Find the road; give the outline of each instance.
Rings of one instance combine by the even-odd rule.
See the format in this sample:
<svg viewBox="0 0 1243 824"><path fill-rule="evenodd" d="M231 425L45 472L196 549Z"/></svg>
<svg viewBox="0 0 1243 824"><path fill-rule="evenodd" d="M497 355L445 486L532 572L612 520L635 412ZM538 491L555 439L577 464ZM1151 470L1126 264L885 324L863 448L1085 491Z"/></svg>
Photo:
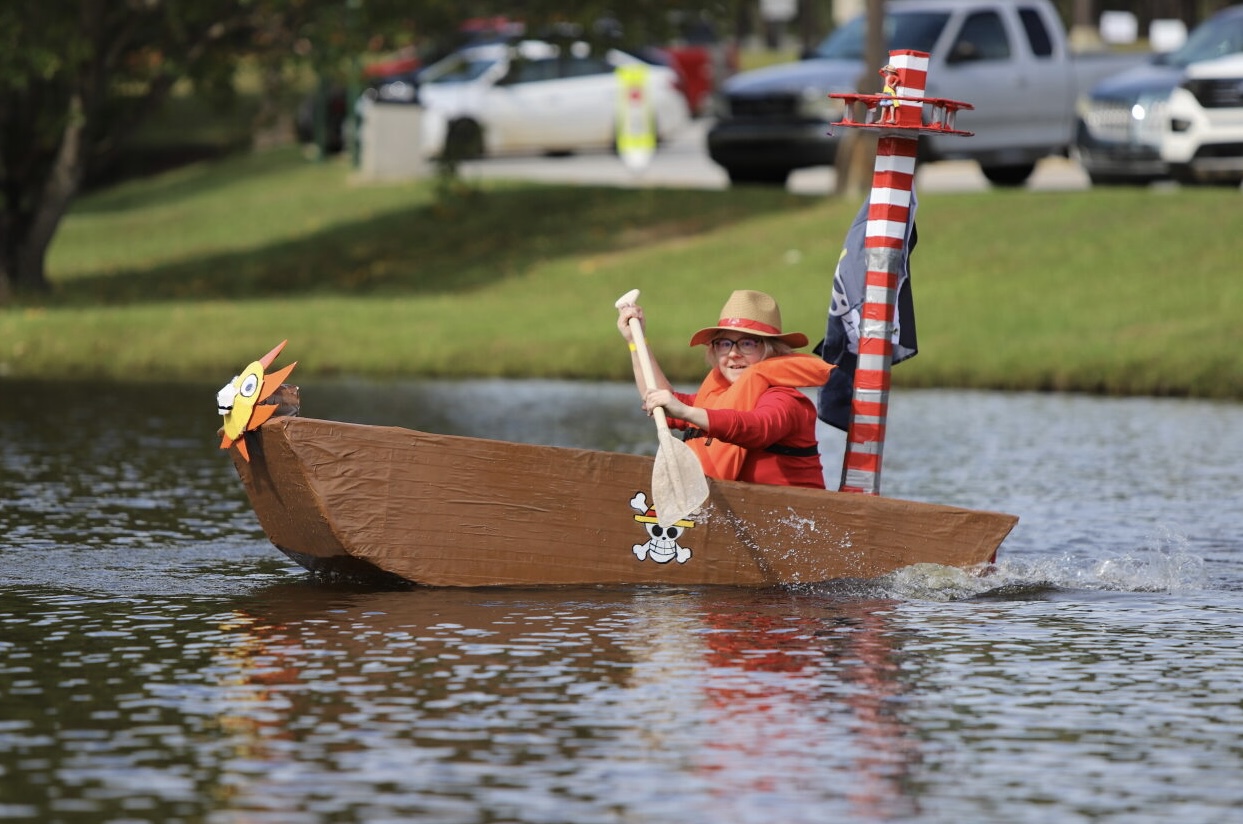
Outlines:
<svg viewBox="0 0 1243 824"><path fill-rule="evenodd" d="M674 139L660 148L647 168L638 174L630 171L616 156L606 153L591 153L560 157L513 157L491 158L463 163L461 171L466 179L507 178L569 183L589 183L635 187L663 186L693 188L724 189L728 187L727 174L707 157L705 137L710 121L698 119ZM991 187L973 161L947 161L921 165L916 178L916 191L980 191ZM1087 189L1091 183L1078 165L1069 159L1049 158L1040 163L1026 187L1033 190L1068 190ZM811 195L833 193L836 173L829 166L795 171L787 185L792 192Z"/></svg>

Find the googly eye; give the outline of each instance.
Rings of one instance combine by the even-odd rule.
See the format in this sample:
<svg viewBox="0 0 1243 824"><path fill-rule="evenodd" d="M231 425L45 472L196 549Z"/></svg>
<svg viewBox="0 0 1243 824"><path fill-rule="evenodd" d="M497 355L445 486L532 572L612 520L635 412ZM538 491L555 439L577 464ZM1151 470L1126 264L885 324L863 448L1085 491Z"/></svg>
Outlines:
<svg viewBox="0 0 1243 824"><path fill-rule="evenodd" d="M244 397L249 398L253 396L258 391L260 380L258 376L253 374L248 374L245 377L239 389L239 393Z"/></svg>

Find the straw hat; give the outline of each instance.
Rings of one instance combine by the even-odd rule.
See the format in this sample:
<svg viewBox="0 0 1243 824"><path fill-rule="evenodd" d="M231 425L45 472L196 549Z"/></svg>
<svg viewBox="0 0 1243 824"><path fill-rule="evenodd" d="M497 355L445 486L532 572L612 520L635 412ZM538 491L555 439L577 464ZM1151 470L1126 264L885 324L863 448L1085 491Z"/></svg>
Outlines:
<svg viewBox="0 0 1243 824"><path fill-rule="evenodd" d="M708 344L721 331L739 331L756 337L777 339L784 342L793 348L799 348L807 345L808 337L800 332L782 333L780 310L776 301L766 293L752 290L735 290L722 308L718 325L705 328L695 333L690 341L690 346Z"/></svg>

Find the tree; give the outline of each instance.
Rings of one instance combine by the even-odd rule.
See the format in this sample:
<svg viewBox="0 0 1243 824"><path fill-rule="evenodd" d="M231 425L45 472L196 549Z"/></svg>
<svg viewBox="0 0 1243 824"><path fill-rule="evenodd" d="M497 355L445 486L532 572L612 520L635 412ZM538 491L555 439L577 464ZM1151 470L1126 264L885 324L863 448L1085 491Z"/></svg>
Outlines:
<svg viewBox="0 0 1243 824"><path fill-rule="evenodd" d="M162 101L182 76L209 82L222 68L219 56L233 49L250 13L242 2L167 5L156 0L117 3L106 0L17 0L0 8L0 177L3 207L0 217L0 302L9 299L11 286L34 290L46 289L44 257L59 223L80 188L88 168L114 155L134 130Z"/></svg>
<svg viewBox="0 0 1243 824"><path fill-rule="evenodd" d="M0 293L0 305L11 299L13 290L46 291L45 256L54 234L89 172L112 161L143 122L156 112L178 82L187 81L199 92L230 90L236 65L243 57L295 60L294 40L319 38L320 45L309 50L317 58L361 50L366 12L394 20L405 13L396 0L322 0L216 0L190 3L167 0L7 0L0 8Z"/></svg>

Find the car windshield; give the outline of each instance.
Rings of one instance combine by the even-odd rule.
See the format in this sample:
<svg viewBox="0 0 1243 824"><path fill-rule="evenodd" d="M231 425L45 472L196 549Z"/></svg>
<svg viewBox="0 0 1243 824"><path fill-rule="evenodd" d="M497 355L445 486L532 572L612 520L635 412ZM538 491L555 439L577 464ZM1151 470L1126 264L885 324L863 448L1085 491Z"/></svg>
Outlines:
<svg viewBox="0 0 1243 824"><path fill-rule="evenodd" d="M420 75L420 82L425 83L438 84L468 82L479 77L498 61L495 56L484 57L477 54L473 55L466 52L460 52L451 55L428 67Z"/></svg>
<svg viewBox="0 0 1243 824"><path fill-rule="evenodd" d="M949 18L948 13L934 12L905 12L888 14L885 20L886 50L907 49L930 52ZM855 18L830 34L814 51L814 56L819 58L861 60L865 58L866 28L866 15Z"/></svg>
<svg viewBox="0 0 1243 824"><path fill-rule="evenodd" d="M1218 21L1210 20L1194 29L1184 44L1168 56L1163 62L1181 68L1193 63L1222 57L1243 51L1243 15L1235 14L1226 19Z"/></svg>

